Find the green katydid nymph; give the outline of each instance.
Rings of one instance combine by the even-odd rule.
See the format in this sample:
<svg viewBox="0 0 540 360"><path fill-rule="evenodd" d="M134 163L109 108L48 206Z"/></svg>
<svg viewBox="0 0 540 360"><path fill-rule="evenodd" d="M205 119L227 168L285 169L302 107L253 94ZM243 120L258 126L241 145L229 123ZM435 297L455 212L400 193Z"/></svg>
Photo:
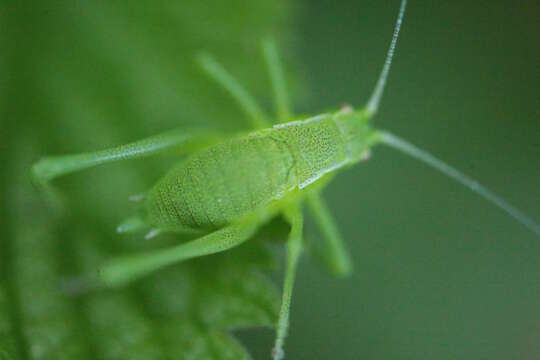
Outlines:
<svg viewBox="0 0 540 360"><path fill-rule="evenodd" d="M140 214L130 218L118 227L118 232L133 232L147 229L149 238L164 232L185 232L201 234L195 240L172 247L114 259L99 268L98 280L102 286L113 287L123 285L166 266L193 258L225 251L245 242L266 222L281 214L290 225L283 294L273 355L274 360L283 358L283 345L289 321L289 310L297 263L303 247L303 205L312 214L323 235L329 267L339 276L351 273L351 261L336 225L320 193L334 175L346 168L367 160L373 147L379 144L387 145L423 162L461 183L510 215L538 236L540 227L536 222L478 183L435 157L393 134L372 127L372 119L377 112L389 72L406 6L406 0L402 0L392 39L381 74L366 106L358 110L346 107L332 113L324 113L300 119L291 114L282 70L276 46L270 41L263 42L263 56L267 65L275 99L276 121L272 122L246 90L210 55L201 55L198 59L204 71L230 94L255 128L251 132L230 136L202 129L195 131L177 130L106 150L88 153L44 158L33 166L33 175L41 185L61 175L109 162L154 155L173 149L182 151L187 155L140 198L142 208Z"/></svg>

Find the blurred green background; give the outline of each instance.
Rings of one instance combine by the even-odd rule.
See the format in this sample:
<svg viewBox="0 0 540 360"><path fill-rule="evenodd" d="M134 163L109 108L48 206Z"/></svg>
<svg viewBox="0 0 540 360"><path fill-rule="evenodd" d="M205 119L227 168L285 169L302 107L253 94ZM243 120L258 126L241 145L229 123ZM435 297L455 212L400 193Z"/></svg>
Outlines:
<svg viewBox="0 0 540 360"><path fill-rule="evenodd" d="M4 1L0 6L0 94L2 137L2 215L0 313L3 290L16 334L29 348L21 356L28 358L59 358L36 350L33 341L55 331L66 335L44 343L57 345L62 353L87 326L86 305L50 293L60 274L77 272L79 243L96 243L112 252L150 246L138 244L139 239L118 239L113 227L134 209L126 198L149 187L171 164L171 158L108 165L57 181L64 200L63 210L48 208L31 186L26 175L31 163L46 154L84 151L122 143L179 126L205 124L233 131L244 126L245 120L226 95L203 76L192 59L198 50L211 51L268 106L272 97L259 52L259 39L271 33L282 45L298 113L315 113L347 103L361 106L369 96L382 65L400 1L278 1L138 2L18 2ZM355 272L351 278L339 280L330 277L308 256L303 257L293 300L291 324L286 350L288 359L540 359L540 243L537 237L471 192L423 165L390 150L376 148L371 160L338 176L325 193L354 257ZM540 7L536 1L422 2L410 1L390 78L376 124L406 138L466 172L535 218L540 219L539 23ZM274 337L269 328L237 332L256 359L266 359ZM32 320L33 315L55 313L38 324ZM317 237L313 227L308 227L308 236ZM136 289L126 294L137 299Z"/></svg>

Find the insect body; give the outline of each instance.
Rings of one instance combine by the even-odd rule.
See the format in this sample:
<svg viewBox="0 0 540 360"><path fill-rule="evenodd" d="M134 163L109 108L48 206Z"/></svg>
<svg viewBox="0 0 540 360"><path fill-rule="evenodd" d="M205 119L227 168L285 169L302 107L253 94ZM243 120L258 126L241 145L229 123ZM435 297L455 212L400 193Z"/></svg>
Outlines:
<svg viewBox="0 0 540 360"><path fill-rule="evenodd" d="M223 142L192 155L175 167L149 191L146 201L146 219L151 227L167 230L204 229L209 230L219 228L273 202L278 202L296 189L302 190L326 174L357 161L369 150L370 132L375 139L375 132L369 129L366 117L359 113L339 113L332 115L322 115L302 121L297 121L254 132L248 135ZM366 133L355 137L353 131Z"/></svg>
<svg viewBox="0 0 540 360"><path fill-rule="evenodd" d="M377 111L386 81L407 1L402 1L392 40L383 69L372 95L365 108L360 110L344 109L333 113L314 116L304 120L290 121L285 87L276 49L271 42L266 42L263 49L275 93L278 124L271 124L256 103L234 78L209 56L200 57L201 64L206 72L232 95L255 127L254 131L228 139L214 132L200 129L195 132L182 131L172 132L103 151L41 159L33 168L34 174L39 183L43 184L57 176L107 162L152 155L173 148L190 154L145 194L142 214L119 226L120 232L151 228L149 236L165 231L202 233L198 239L172 247L114 259L100 269L98 282L106 286L116 286L124 284L170 264L226 250L238 245L249 239L260 225L281 213L291 226L287 247L287 259L282 304L276 329L277 333L273 356L275 360L283 358L283 344L288 325L289 309L297 261L301 253L303 220L302 204L306 204L326 241L325 255L329 269L340 276L351 272L350 260L338 230L320 194L321 190L334 173L345 167L366 159L372 147L378 144L384 144L422 161L471 189L512 216L537 235L540 235L539 225L499 197L449 165L391 133L373 128L370 121Z"/></svg>

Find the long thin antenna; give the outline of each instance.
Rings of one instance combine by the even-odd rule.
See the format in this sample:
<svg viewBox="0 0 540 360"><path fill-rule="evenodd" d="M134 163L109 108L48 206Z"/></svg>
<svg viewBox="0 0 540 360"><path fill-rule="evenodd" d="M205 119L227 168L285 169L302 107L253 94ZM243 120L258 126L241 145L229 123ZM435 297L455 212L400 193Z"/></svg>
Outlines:
<svg viewBox="0 0 540 360"><path fill-rule="evenodd" d="M377 112L380 101L383 93L395 50L397 41L399 36L401 25L403 21L407 0L402 0L401 3L397 20L394 29L393 37L389 48L387 54L384 65L374 90L366 106L366 109L369 115L373 115Z"/></svg>
<svg viewBox="0 0 540 360"><path fill-rule="evenodd" d="M540 225L516 208L494 193L471 178L427 152L413 145L405 140L394 135L388 132L380 132L382 143L423 162L457 181L504 211L527 228L537 235L540 235Z"/></svg>

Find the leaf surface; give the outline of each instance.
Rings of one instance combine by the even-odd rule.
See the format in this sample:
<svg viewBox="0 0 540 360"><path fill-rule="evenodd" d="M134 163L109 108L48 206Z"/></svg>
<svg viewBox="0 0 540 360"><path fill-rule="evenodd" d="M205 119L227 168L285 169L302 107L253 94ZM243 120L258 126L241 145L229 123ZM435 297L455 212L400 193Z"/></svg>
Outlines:
<svg viewBox="0 0 540 360"><path fill-rule="evenodd" d="M172 235L146 243L141 236L125 238L115 235L116 224L136 211L127 196L145 191L179 159L166 156L109 165L71 175L54 182L48 197L30 182L29 169L41 156L94 150L124 143L171 129L201 125L222 129L241 129L247 124L242 114L223 92L204 76L194 60L198 51L206 51L213 54L257 95L267 93L267 76L260 55L260 40L271 33L279 39L290 33L288 0L268 1L191 1L174 2L162 1L129 3L107 2L19 2L0 5L0 70L7 75L0 80L0 105L4 143L0 159L6 170L0 180L3 189L2 218L0 297L0 359L249 359L249 354L231 334L231 330L254 326L272 326L276 319L279 299L277 287L266 276L272 262L265 241L254 240L237 249L169 268L126 288L72 297L63 292L67 280L94 271L103 260L128 252L140 251L186 240Z"/></svg>

